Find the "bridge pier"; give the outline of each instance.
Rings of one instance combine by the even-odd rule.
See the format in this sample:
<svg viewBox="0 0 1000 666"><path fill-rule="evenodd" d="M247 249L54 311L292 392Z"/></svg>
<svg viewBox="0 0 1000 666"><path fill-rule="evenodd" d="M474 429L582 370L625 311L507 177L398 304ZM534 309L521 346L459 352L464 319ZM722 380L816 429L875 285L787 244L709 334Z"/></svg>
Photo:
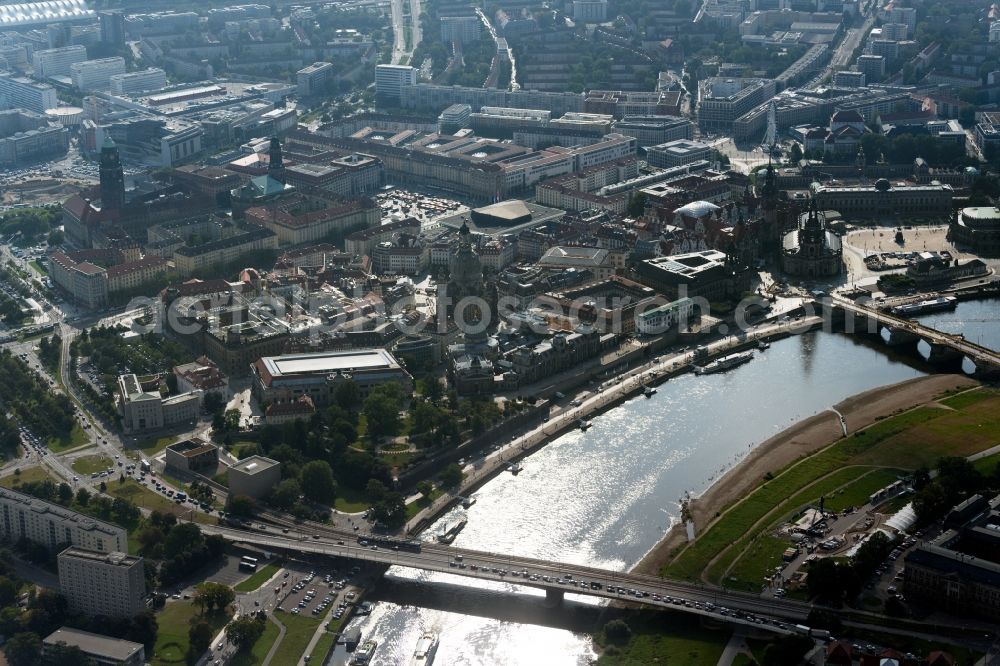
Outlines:
<svg viewBox="0 0 1000 666"><path fill-rule="evenodd" d="M560 606L562 603L564 598L564 594L563 590L557 589L546 589L546 597L544 605L548 608L554 608Z"/></svg>
<svg viewBox="0 0 1000 666"><path fill-rule="evenodd" d="M963 354L959 351L949 345L937 344L926 341L930 348L927 360L931 364L949 364L957 361L961 361Z"/></svg>
<svg viewBox="0 0 1000 666"><path fill-rule="evenodd" d="M914 345L919 342L920 336L917 334L898 327L890 326L885 326L883 331L887 332L881 336L887 345L892 346Z"/></svg>

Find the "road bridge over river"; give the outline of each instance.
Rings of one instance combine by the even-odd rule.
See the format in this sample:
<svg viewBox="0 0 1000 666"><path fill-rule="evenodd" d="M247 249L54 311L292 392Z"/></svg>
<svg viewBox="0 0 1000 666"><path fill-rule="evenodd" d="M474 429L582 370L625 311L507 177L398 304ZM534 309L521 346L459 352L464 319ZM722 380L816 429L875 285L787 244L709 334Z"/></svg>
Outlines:
<svg viewBox="0 0 1000 666"><path fill-rule="evenodd" d="M888 334L882 338L890 346L913 344L923 341L930 347L928 361L932 363L951 362L965 357L975 365L975 375L983 377L1000 375L1000 353L967 340L961 334L953 335L923 325L916 321L906 319L848 299L836 294L829 302L834 312L844 315L845 330L849 333L868 333L881 334L883 330Z"/></svg>
<svg viewBox="0 0 1000 666"><path fill-rule="evenodd" d="M697 584L671 581L648 575L614 571L580 565L486 552L422 542L419 551L359 545L357 533L330 529L316 534L280 534L218 526L199 525L203 532L217 534L233 541L252 544L264 549L316 554L452 574L474 579L538 588L545 591L547 603L554 605L560 603L566 593L631 602L696 614L779 634L793 633L796 625L805 622L813 606L801 602L777 599L770 600L755 595L712 588Z"/></svg>

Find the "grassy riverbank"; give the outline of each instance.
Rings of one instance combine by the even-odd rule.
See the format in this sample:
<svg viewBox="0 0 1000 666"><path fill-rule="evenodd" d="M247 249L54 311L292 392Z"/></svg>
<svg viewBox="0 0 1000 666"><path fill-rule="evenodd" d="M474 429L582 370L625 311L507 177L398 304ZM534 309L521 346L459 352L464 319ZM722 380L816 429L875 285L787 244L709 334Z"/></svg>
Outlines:
<svg viewBox="0 0 1000 666"><path fill-rule="evenodd" d="M1000 390L983 388L941 399L891 416L839 440L818 452L795 462L764 479L744 498L724 510L694 542L679 549L672 560L660 570L663 575L691 580L702 578L711 583L756 588L781 541L766 538L777 524L822 495L833 497L835 508L859 503L870 489L902 472L933 464L940 456L967 456L995 445L1000 439Z"/></svg>

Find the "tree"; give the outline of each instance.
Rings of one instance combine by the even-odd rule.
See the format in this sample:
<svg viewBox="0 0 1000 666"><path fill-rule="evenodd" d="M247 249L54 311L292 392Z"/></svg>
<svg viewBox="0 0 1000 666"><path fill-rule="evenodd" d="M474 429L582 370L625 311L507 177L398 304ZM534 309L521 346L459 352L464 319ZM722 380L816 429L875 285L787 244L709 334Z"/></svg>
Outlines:
<svg viewBox="0 0 1000 666"><path fill-rule="evenodd" d="M14 634L2 648L10 666L35 666L41 661L41 640L37 634L30 632Z"/></svg>
<svg viewBox="0 0 1000 666"><path fill-rule="evenodd" d="M17 587L11 579L5 576L0 576L0 607L6 606L13 603L17 596Z"/></svg>
<svg viewBox="0 0 1000 666"><path fill-rule="evenodd" d="M797 163L803 159L803 152L801 147L797 142L793 142L790 151L790 158L793 163Z"/></svg>
<svg viewBox="0 0 1000 666"><path fill-rule="evenodd" d="M416 487L419 493L425 498L430 499L433 492L433 485L427 480L419 481Z"/></svg>
<svg viewBox="0 0 1000 666"><path fill-rule="evenodd" d="M388 490L384 483L377 479L371 478L366 485L366 493L368 498L373 502L379 501L384 497Z"/></svg>
<svg viewBox="0 0 1000 666"><path fill-rule="evenodd" d="M230 514L236 516L245 518L250 517L256 512L256 503L254 499L248 496L242 495L229 495L227 499L226 510Z"/></svg>
<svg viewBox="0 0 1000 666"><path fill-rule="evenodd" d="M151 557L157 557L157 555L162 555L162 546L165 536L163 530L158 526L154 525L150 525L138 533L137 540L140 545L140 552L144 555Z"/></svg>
<svg viewBox="0 0 1000 666"><path fill-rule="evenodd" d="M630 217L636 218L641 217L645 210L648 198L644 192L640 191L630 195L626 211L626 214Z"/></svg>
<svg viewBox="0 0 1000 666"><path fill-rule="evenodd" d="M211 643L214 632L211 624L204 620L200 620L191 625L189 632L189 656L195 659L201 654L207 650Z"/></svg>
<svg viewBox="0 0 1000 666"><path fill-rule="evenodd" d="M349 379L338 385L335 394L335 399L337 404L342 408L349 411L356 409L360 402L360 391L358 385L353 380Z"/></svg>
<svg viewBox="0 0 1000 666"><path fill-rule="evenodd" d="M60 504L68 504L72 500L74 495L71 487L65 483L60 483L58 489L58 499Z"/></svg>
<svg viewBox="0 0 1000 666"><path fill-rule="evenodd" d="M443 486L447 488L454 488L461 484L461 483L464 478L464 474L461 468L456 464L452 462L441 474L441 481Z"/></svg>
<svg viewBox="0 0 1000 666"><path fill-rule="evenodd" d="M228 643L237 646L238 650L243 650L249 648L262 634L265 628L265 620L254 616L247 616L245 615L235 620L226 626L225 631Z"/></svg>
<svg viewBox="0 0 1000 666"><path fill-rule="evenodd" d="M621 645L627 643L631 636L631 630L627 623L621 619L615 619L606 623L604 627L604 633L607 641L613 644Z"/></svg>
<svg viewBox="0 0 1000 666"><path fill-rule="evenodd" d="M368 433L372 441L377 441L383 437L398 434L401 422L399 413L402 408L402 393L398 383L387 383L376 387L365 400L362 412L366 419Z"/></svg>
<svg viewBox="0 0 1000 666"><path fill-rule="evenodd" d="M195 604L211 613L217 610L222 611L234 601L235 597L234 591L228 586L212 582L200 583L196 588L193 600Z"/></svg>
<svg viewBox="0 0 1000 666"><path fill-rule="evenodd" d="M210 391L205 394L203 401L203 406L206 412L213 415L222 411L226 403L223 397L218 392Z"/></svg>
<svg viewBox="0 0 1000 666"><path fill-rule="evenodd" d="M200 528L196 525L192 523L179 523L170 529L166 536L164 543L164 557L168 559L199 549L203 545L204 541Z"/></svg>
<svg viewBox="0 0 1000 666"><path fill-rule="evenodd" d="M275 487L271 494L270 503L275 507L284 510L289 510L297 503L302 492L298 481L294 479L284 479Z"/></svg>
<svg viewBox="0 0 1000 666"><path fill-rule="evenodd" d="M80 487L76 494L76 502L81 506L85 507L88 505L91 498L91 493L85 488Z"/></svg>
<svg viewBox="0 0 1000 666"><path fill-rule="evenodd" d="M301 474L301 485L303 494L312 501L326 505L332 505L336 495L336 486L331 467L325 460L314 460L303 466Z"/></svg>
<svg viewBox="0 0 1000 666"><path fill-rule="evenodd" d="M46 650L45 660L46 666L77 666L84 664L88 661L86 656L79 647L67 645L64 642L49 646Z"/></svg>

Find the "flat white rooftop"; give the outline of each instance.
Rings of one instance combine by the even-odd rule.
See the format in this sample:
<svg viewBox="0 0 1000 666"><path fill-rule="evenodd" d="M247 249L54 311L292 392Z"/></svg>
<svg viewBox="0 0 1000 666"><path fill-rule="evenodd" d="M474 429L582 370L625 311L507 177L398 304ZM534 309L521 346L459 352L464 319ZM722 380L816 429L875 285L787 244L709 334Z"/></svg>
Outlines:
<svg viewBox="0 0 1000 666"><path fill-rule="evenodd" d="M382 349L373 349L369 350L355 350L336 352L325 352L262 358L272 376L303 374L346 372L354 370L389 369L399 367L398 363L390 353Z"/></svg>

